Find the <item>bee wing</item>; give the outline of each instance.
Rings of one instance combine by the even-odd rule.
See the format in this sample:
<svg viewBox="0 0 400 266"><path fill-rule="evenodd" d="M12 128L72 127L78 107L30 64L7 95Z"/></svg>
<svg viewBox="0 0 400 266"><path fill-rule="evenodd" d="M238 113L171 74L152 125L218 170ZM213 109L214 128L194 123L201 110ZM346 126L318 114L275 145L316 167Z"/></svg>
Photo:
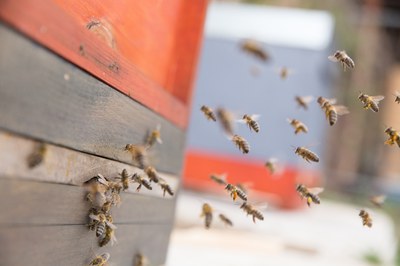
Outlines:
<svg viewBox="0 0 400 266"><path fill-rule="evenodd" d="M234 121L242 124L245 124L247 122L243 119L237 119Z"/></svg>
<svg viewBox="0 0 400 266"><path fill-rule="evenodd" d="M338 60L334 55L330 55L329 57L328 55L328 59L333 62L338 62Z"/></svg>
<svg viewBox="0 0 400 266"><path fill-rule="evenodd" d="M302 99L305 103L309 103L314 100L314 97L310 95L311 96L305 96L301 97Z"/></svg>
<svg viewBox="0 0 400 266"><path fill-rule="evenodd" d="M100 221L100 217L99 219L98 215L92 214L90 214L89 217L90 218L93 220Z"/></svg>
<svg viewBox="0 0 400 266"><path fill-rule="evenodd" d="M118 243L117 238L116 239L115 234L112 234L111 237L111 246L113 246L113 245Z"/></svg>
<svg viewBox="0 0 400 266"><path fill-rule="evenodd" d="M314 187L312 188L308 188L308 191L313 194L317 195L323 192L324 190L324 188L320 187Z"/></svg>
<svg viewBox="0 0 400 266"><path fill-rule="evenodd" d="M378 196L374 196L370 198L370 201L377 204L383 204L386 199L386 196L384 195L380 195Z"/></svg>
<svg viewBox="0 0 400 266"><path fill-rule="evenodd" d="M109 184L107 180L103 175L99 174L96 175L100 178L98 178L98 182L106 186L110 185Z"/></svg>
<svg viewBox="0 0 400 266"><path fill-rule="evenodd" d="M255 120L256 121L262 116L259 114L253 114L252 116L251 114L251 119Z"/></svg>
<svg viewBox="0 0 400 266"><path fill-rule="evenodd" d="M260 211L264 211L264 210L268 209L268 203L264 202L261 202L257 203L253 204L253 205L256 209Z"/></svg>
<svg viewBox="0 0 400 266"><path fill-rule="evenodd" d="M163 143L161 138L158 137L156 140L159 144L162 144Z"/></svg>
<svg viewBox="0 0 400 266"><path fill-rule="evenodd" d="M350 112L346 106L339 105L335 105L335 108L338 115L342 115L349 114Z"/></svg>
<svg viewBox="0 0 400 266"><path fill-rule="evenodd" d="M371 96L371 98L373 101L378 103L378 102L382 101L385 97L381 95L377 95L379 96Z"/></svg>
<svg viewBox="0 0 400 266"><path fill-rule="evenodd" d="M116 226L110 222L106 221L107 226L108 226L112 229L114 230L117 229L117 226Z"/></svg>

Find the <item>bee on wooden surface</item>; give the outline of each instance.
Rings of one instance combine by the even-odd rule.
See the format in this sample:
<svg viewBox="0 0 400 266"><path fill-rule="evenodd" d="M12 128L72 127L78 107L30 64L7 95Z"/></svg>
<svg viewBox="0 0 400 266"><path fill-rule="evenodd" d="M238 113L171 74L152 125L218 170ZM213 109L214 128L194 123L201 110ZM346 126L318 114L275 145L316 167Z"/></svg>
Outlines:
<svg viewBox="0 0 400 266"><path fill-rule="evenodd" d="M148 260L143 254L139 253L138 252L135 256L134 261L134 266L144 266L149 265L149 261Z"/></svg>
<svg viewBox="0 0 400 266"><path fill-rule="evenodd" d="M226 176L225 174L217 175L219 174L211 174L210 177L210 179L214 181L216 183L220 185L225 185L225 186L227 185Z"/></svg>
<svg viewBox="0 0 400 266"><path fill-rule="evenodd" d="M131 153L133 162L137 164L139 167L143 168L148 164L147 161L148 161L147 156L147 150L146 146L141 145L127 144L124 150L129 152Z"/></svg>
<svg viewBox="0 0 400 266"><path fill-rule="evenodd" d="M230 192L230 195L235 202L237 198L238 197L244 201L247 201L247 196L245 192L244 192L236 186L228 183L225 188L226 190Z"/></svg>
<svg viewBox="0 0 400 266"><path fill-rule="evenodd" d="M32 153L27 157L27 163L29 168L33 168L37 166L43 162L45 155L47 151L47 147L45 143L36 143Z"/></svg>
<svg viewBox="0 0 400 266"><path fill-rule="evenodd" d="M287 120L292 126L295 130L295 132L294 132L296 135L301 132L307 133L308 131L308 129L306 125L300 121L296 119L287 119Z"/></svg>
<svg viewBox="0 0 400 266"><path fill-rule="evenodd" d="M212 207L208 203L204 203L202 206L202 212L200 216L201 217L205 217L205 228L208 229L210 228L212 221L213 215L213 211Z"/></svg>
<svg viewBox="0 0 400 266"><path fill-rule="evenodd" d="M246 202L242 202L244 203L239 207L242 209L246 212L247 215L251 215L254 223L256 222L256 219L263 220L264 220L264 218L263 214L252 205Z"/></svg>
<svg viewBox="0 0 400 266"><path fill-rule="evenodd" d="M105 214L109 213L113 204L113 201L111 200L107 200L103 205L101 208L101 211Z"/></svg>
<svg viewBox="0 0 400 266"><path fill-rule="evenodd" d="M149 166L145 168L144 171L148 177L150 181L151 182L158 183L159 181L159 176L155 168L151 166Z"/></svg>
<svg viewBox="0 0 400 266"><path fill-rule="evenodd" d="M164 198L166 193L167 193L171 196L175 195L174 194L174 193L171 187L170 186L164 179L160 178L159 180L159 184L161 188L163 190L163 194Z"/></svg>
<svg viewBox="0 0 400 266"><path fill-rule="evenodd" d="M136 173L132 176L132 180L140 185L136 188L137 193L138 192L139 192L142 186L143 186L149 190L152 190L152 187L149 181L148 181L141 175Z"/></svg>
<svg viewBox="0 0 400 266"><path fill-rule="evenodd" d="M308 110L308 107L309 103L315 98L312 96L306 96L300 97L302 96L297 96L296 95L295 100L297 103L299 108L303 108L304 110Z"/></svg>
<svg viewBox="0 0 400 266"><path fill-rule="evenodd" d="M150 132L151 133L147 136L146 143L146 147L149 148L153 146L156 142L160 144L162 144L161 134L160 129L161 129L161 125L157 125L156 129Z"/></svg>
<svg viewBox="0 0 400 266"><path fill-rule="evenodd" d="M299 184L296 189L302 199L305 198L306 198L307 202L307 204L310 208L312 202L313 203L316 204L320 204L320 199L318 195L319 194L325 189L318 187L312 188L308 188L302 184Z"/></svg>
<svg viewBox="0 0 400 266"><path fill-rule="evenodd" d="M270 57L268 53L265 51L260 43L254 40L243 40L245 41L241 42L241 49L246 52L253 55L254 56L260 60L265 62L265 61L269 60Z"/></svg>
<svg viewBox="0 0 400 266"><path fill-rule="evenodd" d="M251 132L251 130L254 130L257 134L260 130L260 129L259 125L257 121L259 119L260 115L256 114L252 115L249 115L245 114L242 119L241 119L237 121L243 123L247 124Z"/></svg>
<svg viewBox="0 0 400 266"><path fill-rule="evenodd" d="M391 127L387 127L389 128L386 128L385 132L389 137L385 142L385 144L390 145L390 146L395 144L396 142L399 148L400 146L400 133L396 130Z"/></svg>
<svg viewBox="0 0 400 266"><path fill-rule="evenodd" d="M129 183L132 181L126 169L123 169L121 173L120 172L118 177L115 178L121 180L122 185L123 189L124 192L125 190L129 189Z"/></svg>
<svg viewBox="0 0 400 266"><path fill-rule="evenodd" d="M216 116L211 108L205 105L203 105L200 110L203 112L207 120L211 120L215 122L217 120L216 117Z"/></svg>
<svg viewBox="0 0 400 266"><path fill-rule="evenodd" d="M329 122L329 123L332 127L337 121L339 115L344 115L349 113L349 111L346 106L339 105L335 105L336 101L336 99L327 99L322 97L318 97L318 102L323 110L324 110L326 117Z"/></svg>
<svg viewBox="0 0 400 266"><path fill-rule="evenodd" d="M220 123L226 135L230 136L234 135L234 115L229 111L223 108L218 108L216 111L217 116Z"/></svg>
<svg viewBox="0 0 400 266"><path fill-rule="evenodd" d="M112 216L107 216L107 215L101 212L97 214L98 215L91 213L90 215L89 213L89 218L93 220L96 226L96 236L99 237L103 236L105 234L107 226L113 229L114 229L118 228L110 222L110 217Z"/></svg>
<svg viewBox="0 0 400 266"><path fill-rule="evenodd" d="M234 135L231 139L243 154L245 154L249 153L250 149L250 147L247 141L247 140L242 137L238 135Z"/></svg>
<svg viewBox="0 0 400 266"><path fill-rule="evenodd" d="M219 214L219 217L222 222L227 226L233 226L233 222L228 218L224 215L223 214Z"/></svg>
<svg viewBox="0 0 400 266"><path fill-rule="evenodd" d="M382 207L386 199L386 196L384 195L378 195L370 197L370 199L369 199L371 203L377 207Z"/></svg>
<svg viewBox="0 0 400 266"><path fill-rule="evenodd" d="M94 219L91 218L91 216L96 216L96 217L102 212L100 211L96 208L91 208L89 211L89 223L87 225L89 228L89 230L93 231L95 230L98 223L98 221Z"/></svg>
<svg viewBox="0 0 400 266"><path fill-rule="evenodd" d="M319 162L319 158L315 153L304 147L297 147L295 151L295 155L296 154L300 156L305 160L310 163L311 162Z"/></svg>
<svg viewBox="0 0 400 266"><path fill-rule="evenodd" d="M122 186L121 182L116 182L110 181L109 184L109 190L111 195L110 196L112 205L117 205L117 206L121 204L121 198L120 194L123 188L123 184Z"/></svg>
<svg viewBox="0 0 400 266"><path fill-rule="evenodd" d="M372 226L372 222L373 222L371 217L369 213L365 210L364 209L360 210L359 216L360 216L362 220L363 226L368 226L370 229Z"/></svg>
<svg viewBox="0 0 400 266"><path fill-rule="evenodd" d="M277 166L277 159L273 158L271 158L265 162L265 167L269 170L270 174L274 174L276 172Z"/></svg>
<svg viewBox="0 0 400 266"><path fill-rule="evenodd" d="M100 174L98 174L98 175L94 177L83 183L86 188L87 188L89 192L86 196L86 198L93 206L101 208L104 204L106 202L107 198L105 194L109 187L109 182L105 177Z"/></svg>
<svg viewBox="0 0 400 266"><path fill-rule="evenodd" d="M347 68L354 68L355 66L355 64L353 60L347 55L346 51L341 51L337 50L333 55L328 56L328 59L333 62L340 62L342 65L343 70L346 71Z"/></svg>
<svg viewBox="0 0 400 266"><path fill-rule="evenodd" d="M115 236L114 228L111 227L107 225L106 228L105 233L101 239L100 239L99 243L100 247L102 247L106 245L111 241L111 245L115 245L113 244L117 242L117 240Z"/></svg>
<svg viewBox="0 0 400 266"><path fill-rule="evenodd" d="M394 95L395 97L395 103L396 103L400 104L400 92L396 91Z"/></svg>
<svg viewBox="0 0 400 266"><path fill-rule="evenodd" d="M89 264L88 266L104 266L108 265L107 263L110 258L110 254L108 253L104 253L100 255L95 257Z"/></svg>
<svg viewBox="0 0 400 266"><path fill-rule="evenodd" d="M364 104L363 108L366 109L370 109L374 112L378 112L379 110L379 102L383 100L384 98L385 97L380 95L376 96L370 96L366 94L362 93L359 94L358 99Z"/></svg>

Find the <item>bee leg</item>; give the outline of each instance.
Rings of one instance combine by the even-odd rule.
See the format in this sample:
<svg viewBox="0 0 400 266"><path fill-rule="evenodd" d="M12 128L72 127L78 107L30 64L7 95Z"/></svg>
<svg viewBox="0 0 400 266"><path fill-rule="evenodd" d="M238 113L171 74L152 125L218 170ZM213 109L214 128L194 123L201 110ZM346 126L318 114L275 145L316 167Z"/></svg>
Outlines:
<svg viewBox="0 0 400 266"><path fill-rule="evenodd" d="M307 203L308 207L311 207L312 198L311 197L307 197Z"/></svg>
<svg viewBox="0 0 400 266"><path fill-rule="evenodd" d="M252 219L255 224L256 222L256 218L254 214L252 218Z"/></svg>
<svg viewBox="0 0 400 266"><path fill-rule="evenodd" d="M136 190L138 193L140 191L142 184L139 184L139 185Z"/></svg>

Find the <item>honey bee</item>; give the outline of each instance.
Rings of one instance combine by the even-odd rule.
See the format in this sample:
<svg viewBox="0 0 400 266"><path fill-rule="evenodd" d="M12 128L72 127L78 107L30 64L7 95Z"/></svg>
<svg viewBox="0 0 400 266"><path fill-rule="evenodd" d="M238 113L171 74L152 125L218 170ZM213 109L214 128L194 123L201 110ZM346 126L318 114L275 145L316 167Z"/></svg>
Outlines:
<svg viewBox="0 0 400 266"><path fill-rule="evenodd" d="M321 107L325 112L326 117L329 122L329 123L332 127L337 121L338 117L338 115L344 115L349 113L349 111L346 106L338 105L333 105L336 103L336 99L328 99L321 97L318 98L318 103L319 103Z"/></svg>
<svg viewBox="0 0 400 266"><path fill-rule="evenodd" d="M253 55L257 58L264 62L268 60L269 60L270 57L268 53L263 49L261 44L258 42L254 40L244 40L241 44L241 49L246 52Z"/></svg>
<svg viewBox="0 0 400 266"><path fill-rule="evenodd" d="M148 148L152 147L157 141L160 144L162 144L161 134L160 131L161 127L162 126L158 125L155 130L151 131L149 135L147 136L146 143L146 147Z"/></svg>
<svg viewBox="0 0 400 266"><path fill-rule="evenodd" d="M106 214L110 212L111 208L112 204L113 206L113 201L109 200L107 200L103 205L101 208L101 211Z"/></svg>
<svg viewBox="0 0 400 266"><path fill-rule="evenodd" d="M244 203L239 207L242 209L248 214L246 215L251 215L254 223L256 222L256 219L263 220L264 220L264 218L263 214L252 205L246 202L242 202Z"/></svg>
<svg viewBox="0 0 400 266"><path fill-rule="evenodd" d="M145 171L145 172L149 178L150 182L158 183L159 181L159 176L157 172L154 167L150 166L149 166L147 167L146 167L144 171Z"/></svg>
<svg viewBox="0 0 400 266"><path fill-rule="evenodd" d="M137 164L139 167L144 168L147 164L147 150L146 146L141 145L127 144L125 147L124 151L128 151L131 153L133 162Z"/></svg>
<svg viewBox="0 0 400 266"><path fill-rule="evenodd" d="M135 255L134 261L134 265L137 266L145 266L149 264L148 260L143 254L139 253Z"/></svg>
<svg viewBox="0 0 400 266"><path fill-rule="evenodd" d="M228 218L224 215L223 214L219 214L219 217L222 222L227 226L233 226L233 222Z"/></svg>
<svg viewBox="0 0 400 266"><path fill-rule="evenodd" d="M270 159L265 162L265 167L269 170L270 174L274 174L276 171L277 165L276 167L277 161L277 159L273 158Z"/></svg>
<svg viewBox="0 0 400 266"><path fill-rule="evenodd" d="M160 178L159 183L160 186L163 191L163 194L164 198L166 193L167 193L171 196L175 195L174 194L174 193L172 189L168 183L163 179Z"/></svg>
<svg viewBox="0 0 400 266"><path fill-rule="evenodd" d="M94 177L83 183L87 188L89 192L86 196L86 198L93 206L101 208L103 206L107 199L105 194L109 187L109 183L107 179L99 173L98 175Z"/></svg>
<svg viewBox="0 0 400 266"><path fill-rule="evenodd" d="M215 122L217 120L215 115L213 111L210 107L203 105L200 110L203 112L207 120L211 120Z"/></svg>
<svg viewBox="0 0 400 266"><path fill-rule="evenodd" d="M142 186L143 186L149 190L152 190L152 187L150 183L142 176L136 173L132 176L132 180L140 185L136 188L137 193L138 192L139 192Z"/></svg>
<svg viewBox="0 0 400 266"><path fill-rule="evenodd" d="M363 226L368 226L370 229L372 226L372 222L373 222L371 217L369 213L365 210L364 209L360 210L359 216L360 216L362 220Z"/></svg>
<svg viewBox="0 0 400 266"><path fill-rule="evenodd" d="M385 142L385 144L392 145L396 143L397 143L398 147L400 147L400 133L396 130L391 127L387 127L389 128L386 128L385 132L389 137Z"/></svg>
<svg viewBox="0 0 400 266"><path fill-rule="evenodd" d="M400 92L396 91L395 96L394 94L395 98L395 102L399 104L400 104Z"/></svg>
<svg viewBox="0 0 400 266"><path fill-rule="evenodd" d="M119 182L114 182L110 181L109 183L109 187L111 194L111 201L112 205L119 205L121 202L121 198L120 194L123 188L123 185Z"/></svg>
<svg viewBox="0 0 400 266"><path fill-rule="evenodd" d="M295 151L295 155L296 154L300 156L305 160L310 163L311 161L314 162L319 162L319 158L315 153L304 147L297 147Z"/></svg>
<svg viewBox="0 0 400 266"><path fill-rule="evenodd" d="M120 179L122 184L123 190L124 191L128 189L129 189L129 184L131 181L131 179L126 169L123 169L122 171L116 179Z"/></svg>
<svg viewBox="0 0 400 266"><path fill-rule="evenodd" d="M104 236L100 239L99 243L100 247L102 247L106 245L111 241L111 245L115 245L113 244L117 242L117 240L115 236L114 228L110 227L111 226L106 226L106 228Z"/></svg>
<svg viewBox="0 0 400 266"><path fill-rule="evenodd" d="M27 158L27 163L29 168L33 168L37 166L43 162L45 155L47 151L47 147L45 143L39 143L37 144L36 144L33 151Z"/></svg>
<svg viewBox="0 0 400 266"><path fill-rule="evenodd" d="M343 70L346 71L347 68L353 68L355 67L355 63L354 62L347 54L344 50L342 51L337 51L332 55L328 56L328 59L333 62L340 62L342 65Z"/></svg>
<svg viewBox="0 0 400 266"><path fill-rule="evenodd" d="M234 125L234 117L232 113L227 110L222 108L218 108L216 111L217 116L223 129L228 136L230 136L234 135L234 129L233 131Z"/></svg>
<svg viewBox="0 0 400 266"><path fill-rule="evenodd" d="M292 70L287 67L283 66L283 67L277 69L277 73L278 72L281 79L284 80L290 75L288 74L292 74L293 72Z"/></svg>
<svg viewBox="0 0 400 266"><path fill-rule="evenodd" d="M212 174L210 175L210 179L217 183L218 184L223 185L227 185L226 179L226 175L222 175Z"/></svg>
<svg viewBox="0 0 400 266"><path fill-rule="evenodd" d="M257 121L259 119L260 115L254 114L256 115L249 115L245 114L242 119L238 120L240 122L247 124L251 132L251 130L253 130L257 133L258 133L260 129L259 125Z"/></svg>
<svg viewBox="0 0 400 266"><path fill-rule="evenodd" d="M202 212L200 216L201 217L205 217L205 228L208 229L210 228L212 221L213 215L213 211L212 207L208 203L204 203L202 206Z"/></svg>
<svg viewBox="0 0 400 266"><path fill-rule="evenodd" d="M238 135L234 135L231 139L239 149L242 153L246 154L249 153L250 149L250 147L247 141L242 137Z"/></svg>
<svg viewBox="0 0 400 266"><path fill-rule="evenodd" d="M101 213L100 212L97 208L91 208L89 211L89 223L87 225L89 228L89 230L94 231L96 228L96 224L97 226L98 221L91 218L92 215L97 216Z"/></svg>
<svg viewBox="0 0 400 266"><path fill-rule="evenodd" d="M247 196L245 192L244 192L236 186L228 183L225 188L226 190L230 192L230 195L235 202L237 198L238 197L244 201L247 201Z"/></svg>
<svg viewBox="0 0 400 266"><path fill-rule="evenodd" d="M103 236L105 234L106 230L107 227L114 229L118 228L116 226L112 224L112 217L101 212L97 214L97 215L93 213L89 214L89 218L92 219L95 224L96 228L96 236L99 237Z"/></svg>
<svg viewBox="0 0 400 266"><path fill-rule="evenodd" d="M304 110L308 110L308 104L315 98L312 96L306 96L302 97L300 96L296 96L295 99L296 103L297 101L298 107L300 107L304 109Z"/></svg>
<svg viewBox="0 0 400 266"><path fill-rule="evenodd" d="M384 98L385 97L380 95L376 96L370 96L366 94L360 93L360 96L359 94L358 98L364 105L363 108L366 109L370 109L374 112L378 112L379 110L379 102L383 100Z"/></svg>
<svg viewBox="0 0 400 266"><path fill-rule="evenodd" d="M88 266L106 266L108 261L110 257L110 254L108 253L104 253L100 255L95 257L89 264Z"/></svg>
<svg viewBox="0 0 400 266"><path fill-rule="evenodd" d="M384 195L376 195L378 196L374 196L370 197L370 202L377 207L382 207L386 199L386 196Z"/></svg>
<svg viewBox="0 0 400 266"><path fill-rule="evenodd" d="M287 119L287 120L292 126L295 130L295 132L294 132L296 135L301 132L307 133L308 131L308 129L306 125L300 121L296 119Z"/></svg>
<svg viewBox="0 0 400 266"><path fill-rule="evenodd" d="M236 188L240 190L245 194L247 195L250 188L253 184L254 183L249 182L245 182L243 183L237 183L235 184Z"/></svg>
<svg viewBox="0 0 400 266"><path fill-rule="evenodd" d="M302 199L305 198L306 198L307 202L307 204L310 208L312 202L313 203L316 204L320 204L320 198L317 196L325 189L317 187L313 188L308 188L302 184L299 184L296 189Z"/></svg>

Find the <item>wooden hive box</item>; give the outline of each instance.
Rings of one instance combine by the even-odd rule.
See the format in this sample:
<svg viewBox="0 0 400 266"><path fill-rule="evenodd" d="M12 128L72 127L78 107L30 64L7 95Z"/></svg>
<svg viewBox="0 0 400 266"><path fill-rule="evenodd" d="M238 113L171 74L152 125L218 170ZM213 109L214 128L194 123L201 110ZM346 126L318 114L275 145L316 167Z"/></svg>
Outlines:
<svg viewBox="0 0 400 266"><path fill-rule="evenodd" d="M123 150L127 143L141 144L147 133L160 125L163 143L155 145L149 152L149 161L169 183L175 191L179 190L179 178L182 168L184 144L193 82L201 41L207 0L102 1L88 0L65 1L55 0L1 0L0 6L0 266L36 265L87 265L96 253L110 252L112 265L133 265L134 255L139 252L147 256L153 265L165 264L170 232L172 228L176 195L163 197L161 189L153 184L153 190L135 192L136 186L127 192L122 192L122 206L112 208L118 244L99 248L97 236L87 228L89 204L85 199L86 192L81 183L100 173L107 177L117 176L124 168L130 173L143 171L133 164L131 156ZM34 168L28 168L27 159L39 142L47 146L43 162Z"/></svg>

